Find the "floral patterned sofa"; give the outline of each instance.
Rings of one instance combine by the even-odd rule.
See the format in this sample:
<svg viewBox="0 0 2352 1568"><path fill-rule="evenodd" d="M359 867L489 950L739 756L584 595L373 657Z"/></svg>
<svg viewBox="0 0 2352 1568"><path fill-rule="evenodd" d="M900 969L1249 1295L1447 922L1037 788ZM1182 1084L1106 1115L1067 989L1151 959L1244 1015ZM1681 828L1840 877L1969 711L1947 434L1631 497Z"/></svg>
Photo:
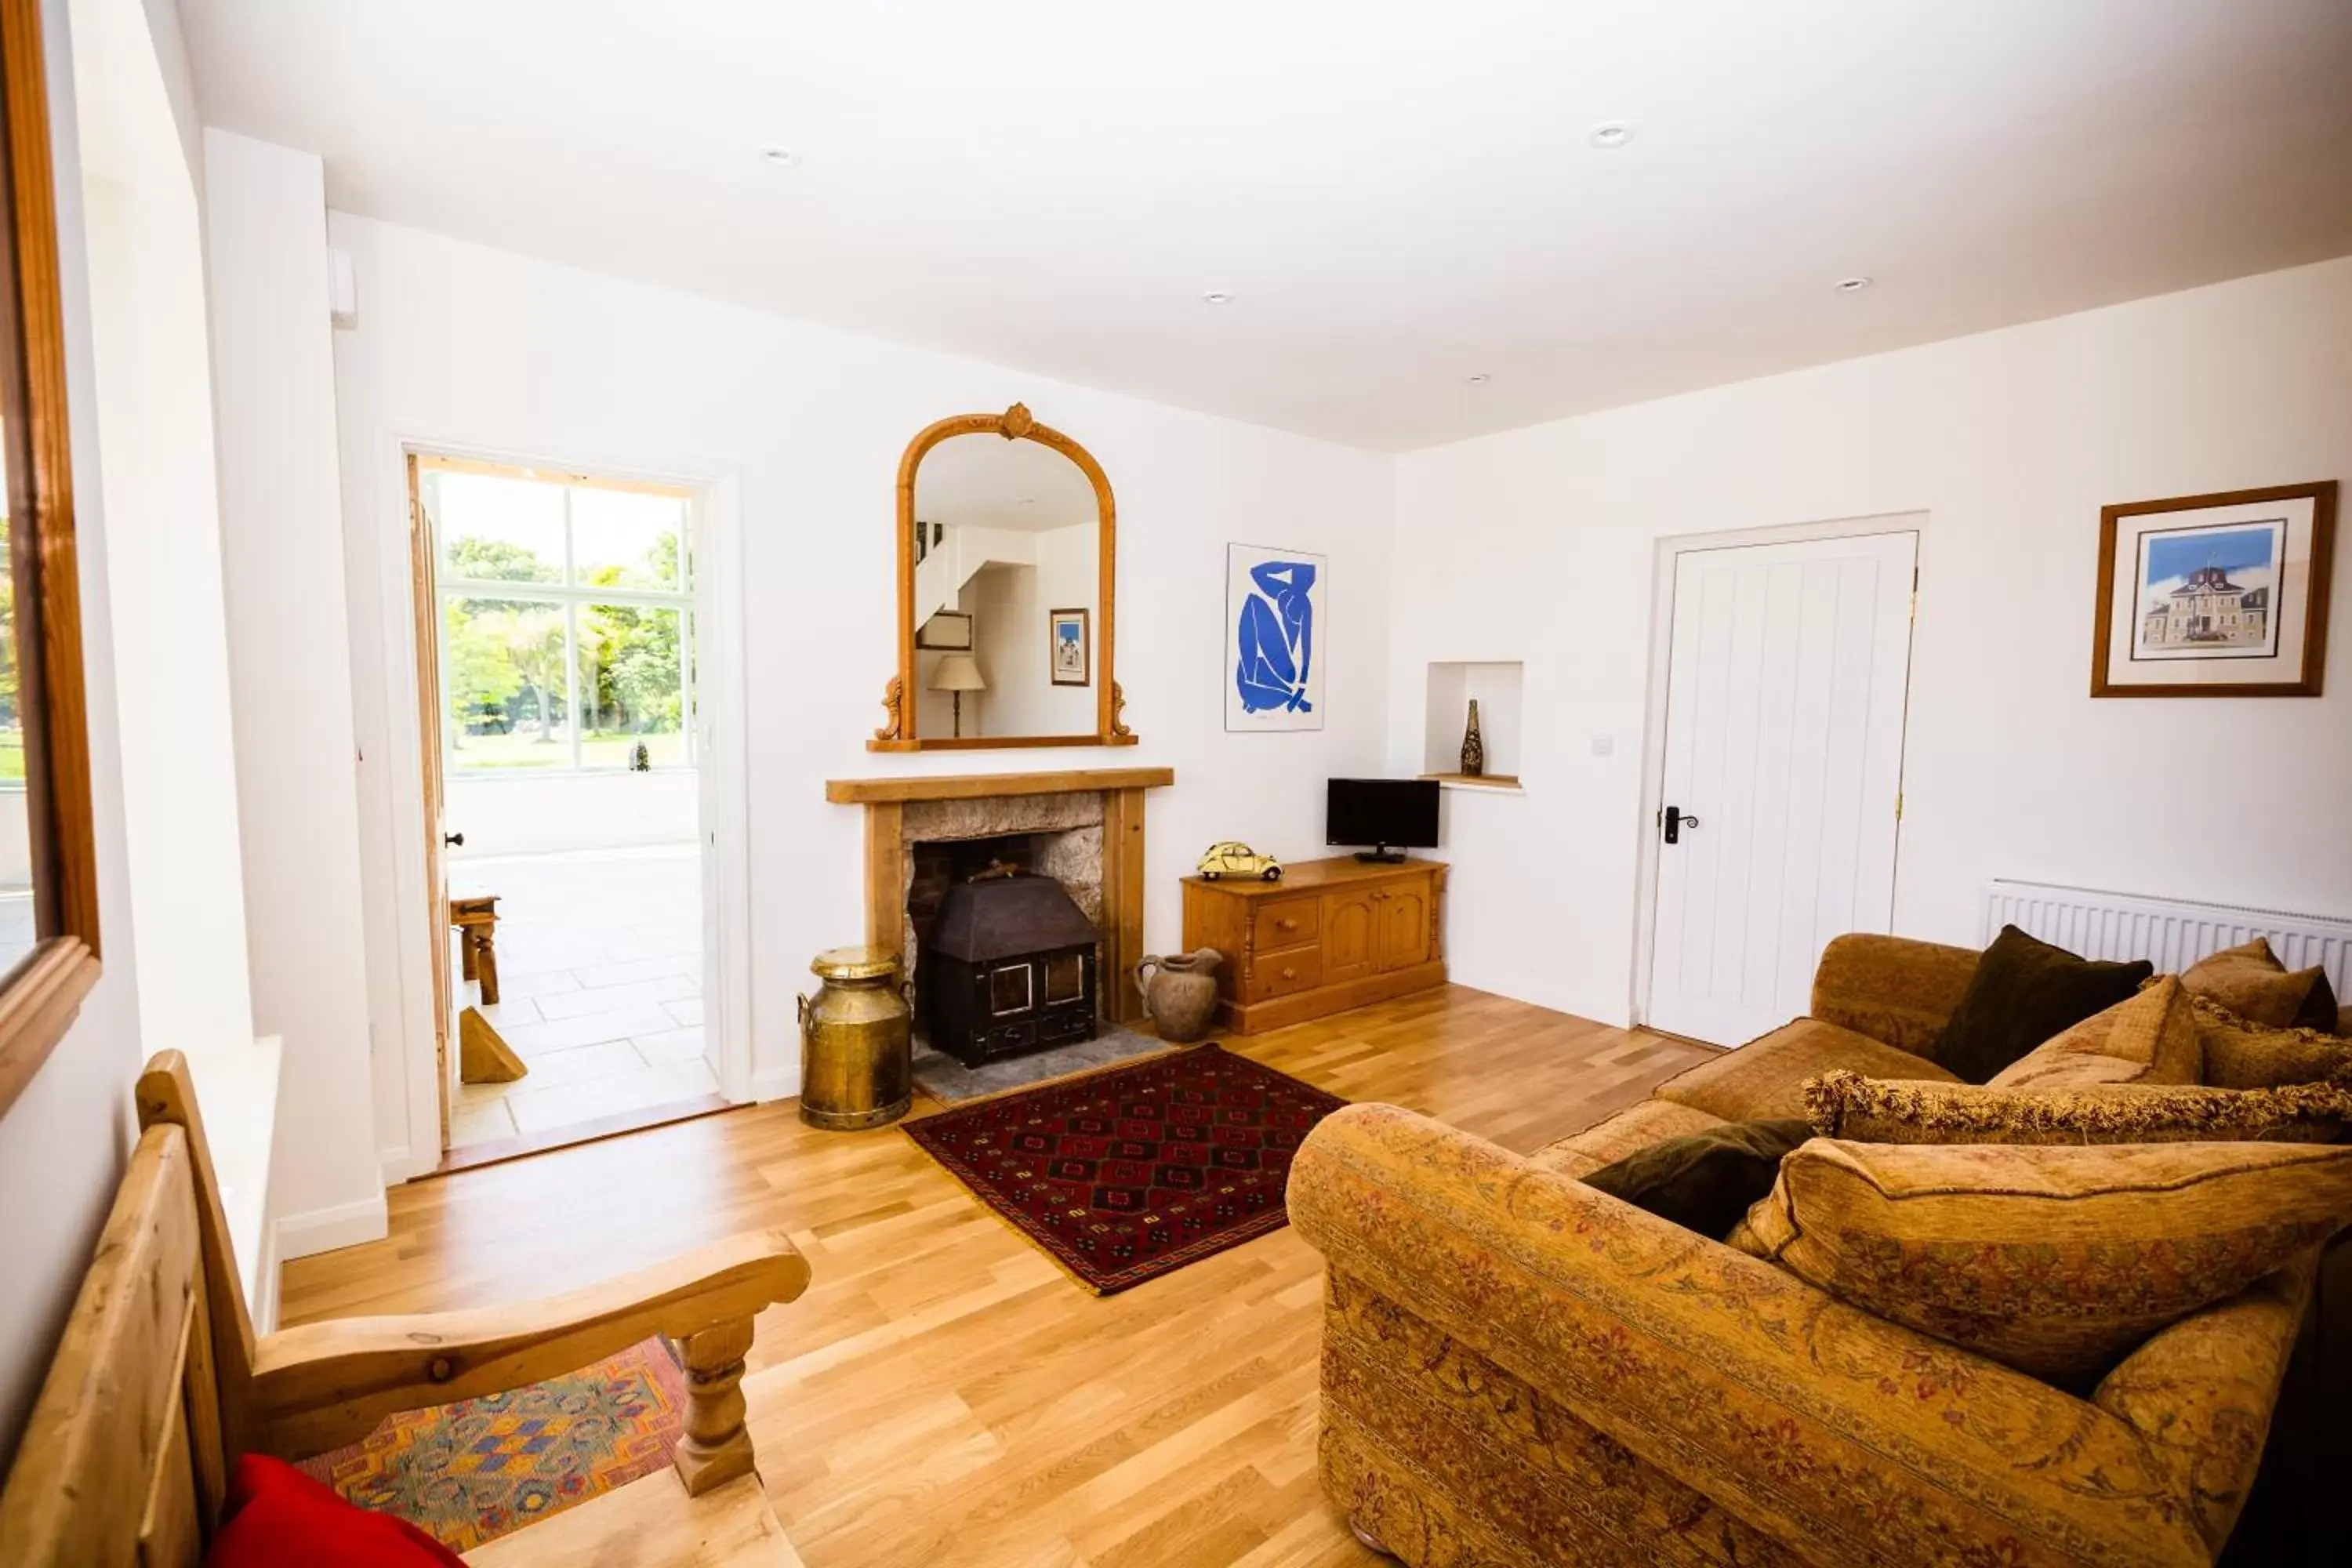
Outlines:
<svg viewBox="0 0 2352 1568"><path fill-rule="evenodd" d="M2211 1567L2244 1504L2313 1283L2309 1264L2285 1269L2145 1342L2089 1389L2073 1393L1849 1306L1778 1268L1617 1201L1577 1178L1656 1139L1731 1120L1803 1116L1802 1083L1833 1067L1885 1078L1956 1081L1923 1057L1974 973L1974 952L1886 937L1845 937L1832 944L1817 973L1811 1016L1667 1082L1649 1100L1527 1158L1393 1106L1357 1105L1325 1120L1300 1152L1288 1189L1292 1221L1328 1258L1320 1462L1324 1487L1365 1542L1419 1568L1609 1564Z"/></svg>

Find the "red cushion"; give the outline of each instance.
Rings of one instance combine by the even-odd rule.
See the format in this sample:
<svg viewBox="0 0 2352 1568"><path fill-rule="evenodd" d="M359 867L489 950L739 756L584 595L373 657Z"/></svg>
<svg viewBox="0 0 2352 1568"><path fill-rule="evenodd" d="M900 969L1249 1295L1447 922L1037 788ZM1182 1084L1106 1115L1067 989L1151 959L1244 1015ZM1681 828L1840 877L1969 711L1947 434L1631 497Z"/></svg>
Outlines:
<svg viewBox="0 0 2352 1568"><path fill-rule="evenodd" d="M248 1454L238 1460L227 1488L223 1524L205 1560L205 1568L465 1568L462 1558L406 1521L358 1508L321 1483L282 1461Z"/></svg>

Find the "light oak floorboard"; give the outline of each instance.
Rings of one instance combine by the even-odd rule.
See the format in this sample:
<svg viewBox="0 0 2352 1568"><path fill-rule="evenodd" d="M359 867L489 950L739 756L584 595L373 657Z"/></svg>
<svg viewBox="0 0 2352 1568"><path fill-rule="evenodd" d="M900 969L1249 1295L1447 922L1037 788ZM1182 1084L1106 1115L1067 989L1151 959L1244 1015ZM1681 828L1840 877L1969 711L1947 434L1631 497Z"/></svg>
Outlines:
<svg viewBox="0 0 2352 1568"><path fill-rule="evenodd" d="M737 1111L394 1189L387 1239L290 1263L283 1275L284 1321L497 1304L588 1283L743 1229L782 1226L814 1270L805 1297L762 1315L744 1387L766 1495L810 1568L927 1563L1028 1568L1249 1564L1249 1568L1319 1568L1373 1563L1321 1495L1316 1476L1317 1363L1322 1290L1319 1256L1286 1228L1107 1300L1087 1295L897 1131L830 1134L805 1127L787 1102ZM1712 1053L1688 1043L1610 1027L1454 985L1225 1045L1345 1098L1402 1104L1523 1152L1581 1129Z"/></svg>

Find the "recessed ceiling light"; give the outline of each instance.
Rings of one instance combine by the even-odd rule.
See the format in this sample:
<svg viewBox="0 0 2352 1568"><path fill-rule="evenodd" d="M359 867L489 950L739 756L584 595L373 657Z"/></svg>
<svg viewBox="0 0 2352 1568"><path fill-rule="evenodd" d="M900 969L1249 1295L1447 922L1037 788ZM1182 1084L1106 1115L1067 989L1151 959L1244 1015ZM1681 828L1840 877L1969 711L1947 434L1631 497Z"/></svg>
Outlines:
<svg viewBox="0 0 2352 1568"><path fill-rule="evenodd" d="M1601 123L1591 130L1589 139L1592 146L1604 150L1613 150L1623 146L1630 141L1632 134L1631 127L1622 121L1612 121Z"/></svg>
<svg viewBox="0 0 2352 1568"><path fill-rule="evenodd" d="M1874 281L1871 277L1857 275L1840 279L1835 286L1838 291L1848 293L1857 293L1871 287Z"/></svg>
<svg viewBox="0 0 2352 1568"><path fill-rule="evenodd" d="M1213 289L1204 293L1202 297L1204 302L1213 305L1223 305L1231 302L1234 297L1228 289Z"/></svg>
<svg viewBox="0 0 2352 1568"><path fill-rule="evenodd" d="M761 155L765 162L774 167L793 167L799 163L799 155L793 150L784 146L772 144L761 147Z"/></svg>
<svg viewBox="0 0 2352 1568"><path fill-rule="evenodd" d="M1489 374L1486 373L1475 373L1465 377L1466 384L1475 387L1486 384L1491 379Z"/></svg>

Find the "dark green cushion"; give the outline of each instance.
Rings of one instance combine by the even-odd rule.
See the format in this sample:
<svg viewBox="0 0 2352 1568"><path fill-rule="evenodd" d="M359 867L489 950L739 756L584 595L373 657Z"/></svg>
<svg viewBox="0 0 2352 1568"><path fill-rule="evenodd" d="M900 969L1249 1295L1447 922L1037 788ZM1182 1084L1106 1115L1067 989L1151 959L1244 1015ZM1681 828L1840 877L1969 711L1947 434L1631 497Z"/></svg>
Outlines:
<svg viewBox="0 0 2352 1568"><path fill-rule="evenodd" d="M2154 971L2147 960L2126 963L2086 960L2006 924L1981 957L1969 984L1933 1049L1933 1059L1969 1084L1983 1084L2032 1050L2078 1023L2133 995Z"/></svg>
<svg viewBox="0 0 2352 1568"><path fill-rule="evenodd" d="M1801 1119L1732 1122L1697 1133L1664 1139L1584 1176L1583 1183L1675 1224L1720 1241L1755 1203L1771 1192L1781 1158L1814 1135L1809 1123Z"/></svg>
<svg viewBox="0 0 2352 1568"><path fill-rule="evenodd" d="M2292 1021L2292 1026L2312 1028L2326 1034L2336 1034L2340 1024L2338 1001L2327 976L2323 971L2315 980L2303 1005Z"/></svg>

